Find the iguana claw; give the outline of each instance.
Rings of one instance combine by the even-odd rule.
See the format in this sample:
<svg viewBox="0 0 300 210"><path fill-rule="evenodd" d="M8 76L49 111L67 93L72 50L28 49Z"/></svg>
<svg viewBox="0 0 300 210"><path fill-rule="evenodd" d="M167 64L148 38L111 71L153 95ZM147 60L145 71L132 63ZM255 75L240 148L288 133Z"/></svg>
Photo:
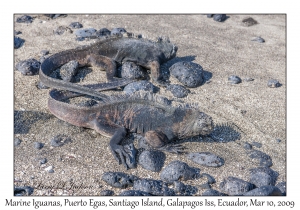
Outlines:
<svg viewBox="0 0 300 210"><path fill-rule="evenodd" d="M111 150L114 157L119 163L119 164L123 164L127 171L128 168L136 168L136 161L135 157L137 152L132 143L129 145L123 145L125 146L119 145L111 145Z"/></svg>
<svg viewBox="0 0 300 210"><path fill-rule="evenodd" d="M131 168L136 168L137 166L136 161L136 157L137 151L134 146L133 143L130 144L122 146L124 147L124 151L126 152L127 156L126 160L125 160L128 167Z"/></svg>

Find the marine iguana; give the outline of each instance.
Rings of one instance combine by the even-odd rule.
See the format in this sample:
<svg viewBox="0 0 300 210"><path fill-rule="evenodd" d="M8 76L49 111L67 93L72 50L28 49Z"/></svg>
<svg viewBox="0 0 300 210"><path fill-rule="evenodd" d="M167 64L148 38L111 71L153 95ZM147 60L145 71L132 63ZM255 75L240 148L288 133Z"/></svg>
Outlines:
<svg viewBox="0 0 300 210"><path fill-rule="evenodd" d="M165 83L162 79L162 74L160 70L160 64L161 64L175 57L178 48L167 39L160 39L156 42L141 38L136 38L128 32L127 35L109 36L89 46L85 46L74 49L63 51L55 54L45 59L40 68L39 77L42 83L47 86L59 89L72 91L94 96L99 97L98 92L90 88L82 86L50 77L50 75L55 69L72 60L76 60L79 62L79 66L95 66L106 70L106 75L109 82L116 80L118 79L114 77L116 74L116 64L121 64L127 61L133 62L147 69L151 69L151 77L154 82L164 85ZM125 81L120 79L117 81Z"/></svg>
<svg viewBox="0 0 300 210"><path fill-rule="evenodd" d="M127 168L134 168L135 162L135 156L123 146L121 144L127 133L136 133L144 136L145 144L155 149L166 150L170 152L181 152L182 148L175 146L169 147L170 143L177 139L181 139L199 135L209 135L213 130L214 125L211 117L200 111L194 106L188 104L184 104L180 106L174 106L168 99L153 93L143 91L139 91L132 94L121 94L113 96L109 96L99 93L103 96L101 101L91 106L80 107L75 104L66 103L64 100L80 95L73 92L53 89L55 90L50 91L50 96L48 102L48 107L51 113L60 119L76 126L84 127L93 129L97 132L104 136L111 138L110 143L110 148L115 159L123 164Z"/></svg>

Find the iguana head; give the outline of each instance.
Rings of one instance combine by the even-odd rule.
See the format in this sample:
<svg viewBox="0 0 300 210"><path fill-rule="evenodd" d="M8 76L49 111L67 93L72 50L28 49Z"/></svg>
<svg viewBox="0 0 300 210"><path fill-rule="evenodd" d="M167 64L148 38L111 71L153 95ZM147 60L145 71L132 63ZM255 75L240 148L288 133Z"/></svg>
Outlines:
<svg viewBox="0 0 300 210"><path fill-rule="evenodd" d="M177 53L178 48L177 46L171 43L168 37L159 37L157 40L157 44L161 50L165 57L165 61L167 61L175 57L176 55L176 51Z"/></svg>
<svg viewBox="0 0 300 210"><path fill-rule="evenodd" d="M200 135L204 135L204 136L209 134L213 131L214 127L213 121L211 117L204 113L196 109L188 109L185 111L185 115L179 127L178 134L179 138L187 138Z"/></svg>

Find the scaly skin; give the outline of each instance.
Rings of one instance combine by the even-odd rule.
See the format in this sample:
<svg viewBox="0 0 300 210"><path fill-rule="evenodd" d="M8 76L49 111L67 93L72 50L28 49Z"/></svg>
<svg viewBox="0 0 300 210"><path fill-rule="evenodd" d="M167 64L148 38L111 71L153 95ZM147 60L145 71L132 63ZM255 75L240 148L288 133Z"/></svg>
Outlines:
<svg viewBox="0 0 300 210"><path fill-rule="evenodd" d="M144 136L145 143L155 149L161 149L165 148L172 152L181 152L182 148L170 147L167 145L175 139L181 139L199 135L207 135L211 133L213 129L213 123L211 117L195 108L190 108L186 105L178 107L172 106L169 100L160 96L148 92L140 91L130 95L125 94L114 96L105 96L102 101L95 105L90 107L80 107L73 104L64 103L63 100L78 96L78 94L73 92L65 91L51 90L48 105L50 112L60 119L68 122L74 125L93 129L102 135L111 138L110 142L110 146L112 153L117 161L121 162L126 168L130 168L134 165L135 157L131 154L121 145L122 141L128 132L138 133Z"/></svg>
<svg viewBox="0 0 300 210"><path fill-rule="evenodd" d="M142 38L138 39L139 38L120 36L112 36L91 45L64 51L53 55L47 58L41 65L39 73L39 76L42 83L47 86L59 89L72 91L93 96L100 97L99 93L91 88L82 86L50 77L52 72L64 64L72 60L77 60L80 66L95 66L106 70L107 80L110 82L116 80L124 84L124 80L115 78L117 64L121 64L127 61L135 62L138 65L151 70L151 77L153 81L162 85L166 84L162 80L162 74L160 70L160 64L161 64L175 57L177 51L177 47L168 41L163 41L161 40L157 42L150 41Z"/></svg>

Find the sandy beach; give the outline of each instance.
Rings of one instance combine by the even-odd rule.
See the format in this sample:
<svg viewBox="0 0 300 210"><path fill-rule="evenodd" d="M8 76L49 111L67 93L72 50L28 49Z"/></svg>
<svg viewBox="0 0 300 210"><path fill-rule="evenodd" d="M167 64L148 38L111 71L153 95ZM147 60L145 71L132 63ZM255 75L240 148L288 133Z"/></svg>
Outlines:
<svg viewBox="0 0 300 210"><path fill-rule="evenodd" d="M198 138L182 142L188 152L211 152L226 160L223 166L215 168L198 165L183 155L167 153L164 167L174 160L179 160L200 169L202 173L208 173L216 179L216 183L210 186L219 191L219 185L225 177L232 176L249 181L249 169L260 166L257 159L251 159L244 148L245 141L261 143L262 147L252 147L271 156L272 164L271 169L279 173L276 183L286 181L286 15L229 15L225 22L218 22L203 15L81 15L69 14L65 17L50 19L41 15L30 15L35 18L32 23L17 23L16 18L23 16L18 13L15 17L14 30L23 32L17 36L25 40L24 46L14 50L15 66L18 62L31 58L40 59L42 50L49 50L50 55L66 50L93 43L95 39L77 41L75 34L76 29L68 30L59 36L53 32L60 26L68 26L73 22L80 22L84 28L107 29L122 27L128 31L148 37L167 36L178 48L177 56L166 64L167 68L178 61L189 61L202 65L206 76L204 84L195 88L190 88L191 93L180 101L197 103L202 111L211 116L215 125L230 124L236 126L241 135L238 140L210 141L204 138ZM135 169L126 170L115 161L108 146L110 139L102 136L93 130L77 127L58 119L49 112L47 105L49 89L37 89L39 75L25 76L15 69L14 74L14 136L23 142L14 148L14 178L16 186L31 186L35 189L32 195L99 195L102 190L113 190L116 195L125 190L111 187L101 180L102 174L109 171L122 172L143 178L160 180L160 172L153 172L143 169L140 165ZM80 84L90 84L106 82L105 71L90 71ZM69 136L72 140L59 148L51 146L51 139L59 134ZM243 81L238 84L227 83L230 75L238 75ZM187 180L183 183L196 186L206 183L204 179ZM89 186L83 189L62 188L60 183ZM272 89L266 85L270 79L277 79L282 86ZM251 17L259 23L252 26L246 26L241 20ZM160 88L159 94L171 99L175 98L164 88ZM40 142L45 145L41 150L34 148L34 142ZM263 43L252 41L256 37L261 37L266 41ZM172 84L181 84L178 80L171 76L170 80ZM44 169L52 165L55 173L49 173ZM43 165L39 164L40 158L45 158L49 161ZM197 196L202 195L205 189L198 188ZM246 78L253 78L253 81L245 81ZM107 91L106 95L114 92Z"/></svg>

